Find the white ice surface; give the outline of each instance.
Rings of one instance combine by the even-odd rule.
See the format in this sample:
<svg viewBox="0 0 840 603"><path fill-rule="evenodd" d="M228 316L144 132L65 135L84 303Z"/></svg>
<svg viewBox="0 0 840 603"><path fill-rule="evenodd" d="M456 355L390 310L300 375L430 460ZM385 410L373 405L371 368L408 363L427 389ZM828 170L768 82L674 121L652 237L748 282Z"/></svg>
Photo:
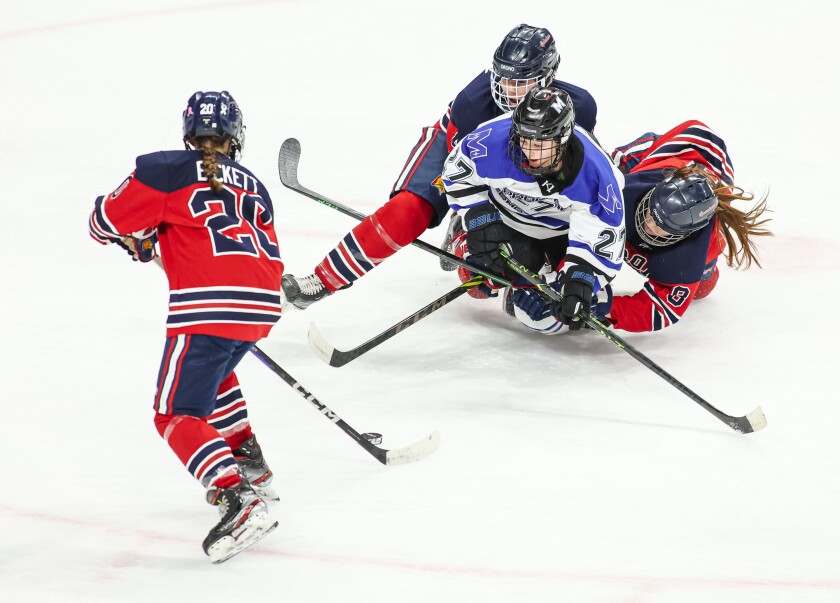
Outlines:
<svg viewBox="0 0 840 603"><path fill-rule="evenodd" d="M576 3L336 1L3 1L0 27L0 160L4 188L0 244L4 464L0 492L0 601L110 602L275 600L280 601L570 601L643 603L840 601L840 453L836 301L840 292L837 179L839 14L831 2L580 2ZM455 286L455 274L440 272L437 259L415 248L402 251L348 291L282 320L261 347L319 398L360 431L383 432L385 447L402 447L438 429L443 441L436 454L414 465L383 467L252 356L238 370L256 432L277 475L279 528L261 543L222 566L211 566L199 546L217 515L152 426L151 398L163 343L167 295L161 273L89 240L85 224L95 196L116 188L141 153L179 147L181 107L194 90L227 88L242 104L248 128L245 162L272 191L287 270L307 274L355 221L281 187L276 171L276 150L290 135L302 140L301 183L367 213L381 205L421 127L436 120L451 97L484 66L506 31L520 21L546 25L558 36L562 78L588 88L600 103L597 134L606 149L689 118L702 119L728 140L739 184L758 191L769 184L776 237L759 244L764 270L723 270L717 289L670 331L626 339L723 411L741 416L761 404L769 423L763 432L740 436L595 333L575 338L547 338L525 332L502 313L498 302L462 298L340 370L321 363L307 347L306 330L313 319L333 344L352 348ZM618 285L628 291L639 283L625 270ZM437 245L443 228L423 235Z"/></svg>

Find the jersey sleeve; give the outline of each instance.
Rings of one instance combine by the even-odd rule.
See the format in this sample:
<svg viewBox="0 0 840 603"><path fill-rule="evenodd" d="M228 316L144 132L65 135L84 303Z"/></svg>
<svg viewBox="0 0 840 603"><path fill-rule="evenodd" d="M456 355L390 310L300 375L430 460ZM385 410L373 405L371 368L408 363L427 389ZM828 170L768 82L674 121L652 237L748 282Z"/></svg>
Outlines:
<svg viewBox="0 0 840 603"><path fill-rule="evenodd" d="M641 254L629 256L628 263L648 279L642 290L633 295L618 296L614 297L609 319L615 328L633 332L657 331L677 323L693 301L705 273L714 268L718 256L724 247L721 238L712 235L718 231L717 220L685 241L665 249L659 254L646 259Z"/></svg>
<svg viewBox="0 0 840 603"><path fill-rule="evenodd" d="M474 206L490 202L489 195L489 187L478 173L476 165L463 150L463 146L460 142L450 154L445 162L442 174L442 181L449 205L456 212L463 213Z"/></svg>
<svg viewBox="0 0 840 603"><path fill-rule="evenodd" d="M136 169L111 193L97 198L89 220L89 232L92 238L103 245L136 232L155 227L162 221L166 205L167 193L156 189L146 182L153 182L158 179L161 170L165 170L166 166L162 159L151 156L138 157Z"/></svg>
<svg viewBox="0 0 840 603"><path fill-rule="evenodd" d="M649 279L640 291L633 295L615 296L608 320L614 328L632 332L641 332L658 331L677 323L684 314L691 303L699 285L699 281L685 284L665 284Z"/></svg>
<svg viewBox="0 0 840 603"><path fill-rule="evenodd" d="M599 284L595 288L596 292L613 280L622 266L626 233L624 224L623 177L607 158L606 154L593 146L586 149L597 157L604 156L601 161L591 163L589 169L581 171L576 180L581 182L581 193L575 195L569 223L569 241L565 262L591 267Z"/></svg>

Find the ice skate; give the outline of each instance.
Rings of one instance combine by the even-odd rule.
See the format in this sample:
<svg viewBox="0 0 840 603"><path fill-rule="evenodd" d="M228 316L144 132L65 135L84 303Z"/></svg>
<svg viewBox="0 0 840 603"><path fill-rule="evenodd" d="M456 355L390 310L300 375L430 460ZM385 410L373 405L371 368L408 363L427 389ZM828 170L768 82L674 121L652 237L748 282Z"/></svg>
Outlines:
<svg viewBox="0 0 840 603"><path fill-rule="evenodd" d="M203 543L203 549L214 564L222 563L260 540L277 527L277 523L268 513L267 505L256 493L245 480L231 487L207 490L207 503L219 506L221 520L209 533Z"/></svg>
<svg viewBox="0 0 840 603"><path fill-rule="evenodd" d="M242 443L239 448L233 451L233 455L245 480L249 482L258 495L266 500L275 501L279 500L279 495L271 485L273 479L273 475L264 458L261 448L254 434L249 439Z"/></svg>
<svg viewBox="0 0 840 603"><path fill-rule="evenodd" d="M331 293L324 285L318 275L314 273L310 275L302 278L298 278L291 274L287 274L282 277L281 284L284 295L287 301L299 309L304 309L327 296Z"/></svg>
<svg viewBox="0 0 840 603"><path fill-rule="evenodd" d="M456 233L463 233L461 216L453 213L443 242L441 246L442 250L454 253L454 248L456 246L451 244L456 237ZM453 271L458 267L454 262L442 257L440 259L440 266L445 271Z"/></svg>

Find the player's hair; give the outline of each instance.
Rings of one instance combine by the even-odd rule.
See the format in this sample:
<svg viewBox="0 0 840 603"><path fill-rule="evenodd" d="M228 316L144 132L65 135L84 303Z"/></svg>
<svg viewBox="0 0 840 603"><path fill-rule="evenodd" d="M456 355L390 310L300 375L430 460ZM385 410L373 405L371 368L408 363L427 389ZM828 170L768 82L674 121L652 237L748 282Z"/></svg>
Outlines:
<svg viewBox="0 0 840 603"><path fill-rule="evenodd" d="M198 137L192 141L195 149L201 151L203 155L202 166L203 173L207 179L213 193L219 193L224 185L216 178L217 170L216 153L223 146L225 141L218 137Z"/></svg>
<svg viewBox="0 0 840 603"><path fill-rule="evenodd" d="M718 223L718 233L726 243L725 254L728 267L748 269L753 262L760 267L753 237L772 236L771 232L764 226L771 218L758 219L767 211L767 192L758 200L750 210L742 211L732 206L732 201L755 201L755 196L738 186L725 184L721 179L711 174L704 168L695 164L676 169L675 175L683 178L694 173L703 174L708 180L719 202L715 212Z"/></svg>

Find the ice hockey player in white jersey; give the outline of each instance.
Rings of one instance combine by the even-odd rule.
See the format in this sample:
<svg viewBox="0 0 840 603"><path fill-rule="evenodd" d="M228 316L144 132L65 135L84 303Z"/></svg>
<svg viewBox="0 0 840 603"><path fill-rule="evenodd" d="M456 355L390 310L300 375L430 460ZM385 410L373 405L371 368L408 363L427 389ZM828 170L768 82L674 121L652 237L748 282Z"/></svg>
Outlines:
<svg viewBox="0 0 840 603"><path fill-rule="evenodd" d="M563 303L548 303L523 281L511 294L514 315L530 328L548 335L581 328L578 312L599 301L609 304L609 284L621 267L625 238L622 190L624 177L589 133L575 125L573 104L565 91L550 86L532 89L512 113L483 123L458 144L446 160L442 178L451 208L462 218L462 229L453 239L451 251L473 263L507 277L518 285L499 250L501 243L510 245L513 257L536 273L547 265L546 281L563 296ZM464 280L472 276L462 268L458 274ZM492 295L494 285L489 281L484 290Z"/></svg>

